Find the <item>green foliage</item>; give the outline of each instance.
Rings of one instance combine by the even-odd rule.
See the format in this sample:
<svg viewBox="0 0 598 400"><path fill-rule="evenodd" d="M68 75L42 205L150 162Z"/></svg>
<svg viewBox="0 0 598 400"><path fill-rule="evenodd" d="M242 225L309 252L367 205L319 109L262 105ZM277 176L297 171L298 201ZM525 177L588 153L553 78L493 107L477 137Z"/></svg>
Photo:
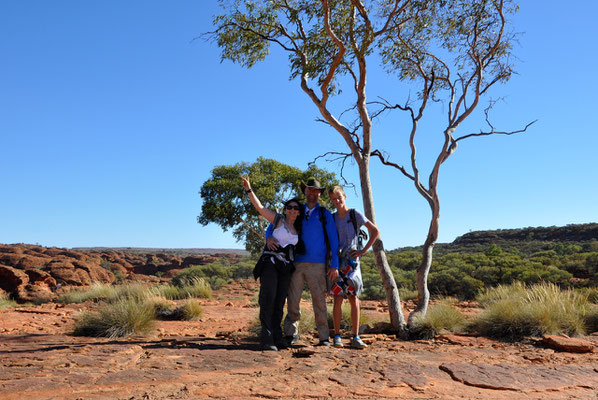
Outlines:
<svg viewBox="0 0 598 400"><path fill-rule="evenodd" d="M588 313L585 318L585 323L586 331L589 333L598 332L598 306L593 306Z"/></svg>
<svg viewBox="0 0 598 400"><path fill-rule="evenodd" d="M510 339L515 339L527 336L539 336L545 334L556 334L579 335L585 333L585 319L590 309L587 298L571 290L562 291L558 286L548 283L539 284L528 287L518 283L510 286L503 286L486 291L480 298L480 303L485 306L485 311L476 319L473 329L486 336Z"/></svg>
<svg viewBox="0 0 598 400"><path fill-rule="evenodd" d="M149 332L154 327L154 309L143 302L140 302L138 298L122 296L110 303L106 303L100 307L96 313L82 313L79 317L75 324L74 335L115 338L128 336L132 334L141 334Z"/></svg>
<svg viewBox="0 0 598 400"><path fill-rule="evenodd" d="M203 201L201 214L198 218L198 223L205 225L216 222L224 231L232 230L233 235L237 241L245 242L245 248L254 255L260 254L263 249L265 232L268 222L259 215L249 200L242 186L240 176L248 173L252 183L252 188L264 207L281 212L280 208L285 200L295 196L303 198L300 188L301 181L307 181L309 177L316 177L324 187L339 184L334 174L313 166L304 171L277 161L259 157L255 163L240 163L230 166L218 166L213 169L211 177L201 186L200 194ZM320 203L326 206L328 201L327 197L322 197Z"/></svg>
<svg viewBox="0 0 598 400"><path fill-rule="evenodd" d="M219 289L227 283L227 280L231 278L231 271L227 263L222 261L218 261L213 263L204 265L196 265L188 268L176 274L171 280L171 284L175 286L182 287L192 285L196 280L201 278L209 284L211 288L216 290Z"/></svg>
<svg viewBox="0 0 598 400"><path fill-rule="evenodd" d="M200 319L203 314L203 309L200 303L194 299L189 299L181 305L175 308L171 308L169 303L158 299L151 304L154 306L155 317L160 320L171 320L188 321Z"/></svg>
<svg viewBox="0 0 598 400"><path fill-rule="evenodd" d="M4 294L0 294L0 310L4 310L11 307L15 307L19 304L17 302L11 299L8 295L9 294Z"/></svg>
<svg viewBox="0 0 598 400"><path fill-rule="evenodd" d="M200 298L208 298L212 297L212 290L209 284L204 278L192 277L192 278L184 280L185 283L180 285L165 285L156 287L159 294L166 299L175 300L184 299L193 297Z"/></svg>
<svg viewBox="0 0 598 400"><path fill-rule="evenodd" d="M416 338L431 338L439 333L446 332L456 332L461 331L467 326L467 320L453 304L453 299L448 299L431 306L425 316L417 315L409 329L410 335Z"/></svg>

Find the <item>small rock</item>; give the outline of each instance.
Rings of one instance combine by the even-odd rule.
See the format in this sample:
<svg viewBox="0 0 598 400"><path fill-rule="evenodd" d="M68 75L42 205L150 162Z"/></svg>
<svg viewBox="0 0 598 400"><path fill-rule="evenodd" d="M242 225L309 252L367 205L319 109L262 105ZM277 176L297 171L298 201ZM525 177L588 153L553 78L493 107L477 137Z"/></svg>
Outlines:
<svg viewBox="0 0 598 400"><path fill-rule="evenodd" d="M594 345L588 341L582 339L576 338L571 338L563 336L553 335L545 335L542 339L542 343L547 346L554 349L561 351L571 352L578 353L586 353L594 351Z"/></svg>

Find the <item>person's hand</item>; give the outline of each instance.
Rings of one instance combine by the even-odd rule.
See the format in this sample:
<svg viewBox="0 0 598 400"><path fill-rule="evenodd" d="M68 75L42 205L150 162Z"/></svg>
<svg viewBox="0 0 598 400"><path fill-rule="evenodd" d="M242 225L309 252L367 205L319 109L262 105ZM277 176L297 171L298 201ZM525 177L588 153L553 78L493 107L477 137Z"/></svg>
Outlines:
<svg viewBox="0 0 598 400"><path fill-rule="evenodd" d="M245 176L241 176L243 186L245 190L250 190L251 188L250 180L248 175L243 175Z"/></svg>
<svg viewBox="0 0 598 400"><path fill-rule="evenodd" d="M365 254L365 252L362 248L362 250L352 250L350 253L351 257L355 260L356 260L361 257Z"/></svg>
<svg viewBox="0 0 598 400"><path fill-rule="evenodd" d="M266 242L267 248L272 251L276 251L278 249L279 245L277 239L271 236L270 238L269 236Z"/></svg>
<svg viewBox="0 0 598 400"><path fill-rule="evenodd" d="M339 275L338 270L339 269L333 268L328 268L328 277L331 282L335 282Z"/></svg>

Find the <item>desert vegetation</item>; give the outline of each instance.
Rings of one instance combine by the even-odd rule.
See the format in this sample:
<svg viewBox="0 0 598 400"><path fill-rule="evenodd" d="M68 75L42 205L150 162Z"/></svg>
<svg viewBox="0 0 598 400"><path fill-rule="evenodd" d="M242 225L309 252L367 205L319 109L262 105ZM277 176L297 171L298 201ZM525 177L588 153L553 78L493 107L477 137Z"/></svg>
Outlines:
<svg viewBox="0 0 598 400"><path fill-rule="evenodd" d="M193 278L183 285L173 285L145 286L141 284L128 284L111 286L97 283L93 285L88 289L78 289L61 296L60 300L65 303L78 303L89 300L102 302L96 312L84 312L79 315L75 325L74 334L80 336L124 337L133 334L144 334L153 329L155 320L192 320L199 319L203 312L201 304L192 297L211 297L211 287L202 278ZM167 299L175 300L186 299L184 303L173 306Z"/></svg>

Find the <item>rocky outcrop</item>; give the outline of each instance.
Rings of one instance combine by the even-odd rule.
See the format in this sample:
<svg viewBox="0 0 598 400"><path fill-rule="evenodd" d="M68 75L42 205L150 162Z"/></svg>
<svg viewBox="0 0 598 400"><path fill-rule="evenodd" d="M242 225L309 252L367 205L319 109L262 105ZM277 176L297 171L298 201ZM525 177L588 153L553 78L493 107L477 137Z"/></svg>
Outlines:
<svg viewBox="0 0 598 400"><path fill-rule="evenodd" d="M109 284L123 279L136 281L159 282L162 277L170 277L187 267L211 263L225 258L234 263L241 255L235 254L200 254L184 257L166 252L131 252L107 249L97 250L84 250L57 248L48 248L36 245L20 244L8 245L0 244L0 289L19 301L46 301L55 298L55 292L58 287L73 286L87 286L97 282Z"/></svg>

